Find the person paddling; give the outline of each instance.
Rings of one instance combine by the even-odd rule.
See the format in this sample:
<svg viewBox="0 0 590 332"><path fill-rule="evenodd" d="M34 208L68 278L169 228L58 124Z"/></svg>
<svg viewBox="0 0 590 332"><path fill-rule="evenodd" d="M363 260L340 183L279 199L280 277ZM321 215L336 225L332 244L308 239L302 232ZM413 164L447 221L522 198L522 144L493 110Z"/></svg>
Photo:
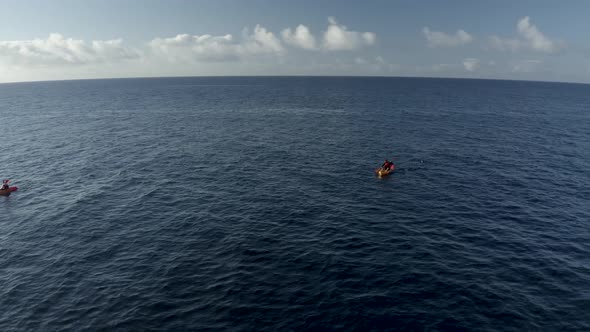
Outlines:
<svg viewBox="0 0 590 332"><path fill-rule="evenodd" d="M394 165L393 162L389 161L390 160L385 159L384 163L382 164L381 168L385 170L393 169Z"/></svg>
<svg viewBox="0 0 590 332"><path fill-rule="evenodd" d="M3 183L0 189L1 190L5 190L9 189L9 187L8 182L11 180L3 180Z"/></svg>

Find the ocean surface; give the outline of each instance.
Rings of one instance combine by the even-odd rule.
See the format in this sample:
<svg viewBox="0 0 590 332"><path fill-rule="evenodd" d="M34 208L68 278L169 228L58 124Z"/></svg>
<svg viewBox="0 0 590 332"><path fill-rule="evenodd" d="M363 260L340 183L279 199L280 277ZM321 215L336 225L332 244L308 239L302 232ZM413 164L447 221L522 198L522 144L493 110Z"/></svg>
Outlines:
<svg viewBox="0 0 590 332"><path fill-rule="evenodd" d="M0 197L0 331L363 331L398 330L427 331L590 331L590 85L510 81L401 78L291 77L228 77L95 80L0 84L0 176L20 188L9 197ZM373 172L386 158L395 160L397 172L379 179Z"/></svg>

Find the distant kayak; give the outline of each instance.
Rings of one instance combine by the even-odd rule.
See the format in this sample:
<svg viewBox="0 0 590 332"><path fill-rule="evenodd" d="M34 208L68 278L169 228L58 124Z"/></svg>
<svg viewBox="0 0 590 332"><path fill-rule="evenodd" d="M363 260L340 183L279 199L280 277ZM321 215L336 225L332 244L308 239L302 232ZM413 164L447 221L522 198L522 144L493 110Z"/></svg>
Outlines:
<svg viewBox="0 0 590 332"><path fill-rule="evenodd" d="M0 196L8 196L12 193L11 192L19 190L18 189L18 187L14 186L12 186L7 189L4 190L0 190Z"/></svg>
<svg viewBox="0 0 590 332"><path fill-rule="evenodd" d="M376 171L375 171L378 177L383 177L388 175L394 171L395 170L395 166L393 164L390 168L386 169L379 167L381 168L376 169Z"/></svg>

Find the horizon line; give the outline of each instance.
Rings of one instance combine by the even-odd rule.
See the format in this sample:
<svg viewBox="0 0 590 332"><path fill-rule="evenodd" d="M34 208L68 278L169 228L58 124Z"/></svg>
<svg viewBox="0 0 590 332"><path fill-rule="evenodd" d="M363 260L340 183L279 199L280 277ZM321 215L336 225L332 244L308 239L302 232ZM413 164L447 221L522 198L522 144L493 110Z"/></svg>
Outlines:
<svg viewBox="0 0 590 332"><path fill-rule="evenodd" d="M493 78L452 77L426 76L399 76L377 75L201 75L180 75L176 76L140 76L118 77L88 78L60 79L21 81L0 82L0 85L13 84L42 83L57 82L115 80L151 79L189 78L391 78L414 79L430 79L453 80L471 80L494 81L527 82L569 84L590 85L590 82L557 81L545 80L515 79Z"/></svg>

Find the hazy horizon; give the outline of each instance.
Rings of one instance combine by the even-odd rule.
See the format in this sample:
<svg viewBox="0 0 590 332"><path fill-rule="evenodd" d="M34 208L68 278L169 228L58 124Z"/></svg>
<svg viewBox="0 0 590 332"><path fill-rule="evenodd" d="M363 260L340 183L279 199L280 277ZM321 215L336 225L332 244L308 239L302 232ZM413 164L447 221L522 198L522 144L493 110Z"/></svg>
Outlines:
<svg viewBox="0 0 590 332"><path fill-rule="evenodd" d="M5 84L35 83L52 82L84 81L101 80L123 80L146 79L179 79L184 78L188 79L193 78L380 78L403 79L430 79L453 80L469 80L521 82L542 83L573 84L588 85L590 83L584 82L559 81L543 80L520 79L486 78L454 77L415 76L390 76L368 75L219 75L187 76L180 75L176 76L133 76L125 77L79 78L57 79L48 79L24 81L20 81L0 82L0 85Z"/></svg>

